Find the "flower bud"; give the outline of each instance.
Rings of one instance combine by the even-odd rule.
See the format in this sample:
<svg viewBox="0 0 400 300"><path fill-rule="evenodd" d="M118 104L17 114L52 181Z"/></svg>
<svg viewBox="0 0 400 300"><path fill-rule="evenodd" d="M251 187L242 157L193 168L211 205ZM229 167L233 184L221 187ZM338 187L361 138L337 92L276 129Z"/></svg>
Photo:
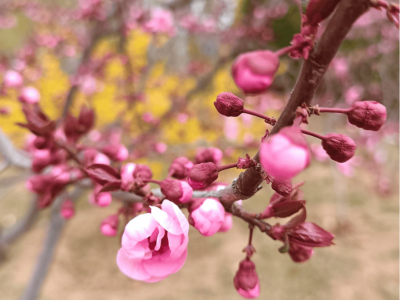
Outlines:
<svg viewBox="0 0 400 300"><path fill-rule="evenodd" d="M50 150L46 149L42 149L44 150L35 150L33 154L32 167L32 171L36 173L38 173L42 171L45 167L51 164L52 158Z"/></svg>
<svg viewBox="0 0 400 300"><path fill-rule="evenodd" d="M103 192L99 193L100 189L101 191L102 186L96 184L96 185L93 191L90 193L89 198L89 203L102 207L105 207L110 205L112 201L112 197L110 193L108 192Z"/></svg>
<svg viewBox="0 0 400 300"><path fill-rule="evenodd" d="M274 179L271 185L272 189L279 194L283 196L286 196L290 194L292 190L292 185L291 181L286 181L275 179Z"/></svg>
<svg viewBox="0 0 400 300"><path fill-rule="evenodd" d="M103 148L102 151L105 154L113 160L118 161L123 161L127 159L129 154L128 150L127 149L124 145L120 144L115 144L113 145L109 145Z"/></svg>
<svg viewBox="0 0 400 300"><path fill-rule="evenodd" d="M288 181L307 167L310 162L310 153L306 142L299 128L291 126L292 127L286 127L282 129L276 134L265 139L261 146L260 153L260 160L261 164L267 173L279 180Z"/></svg>
<svg viewBox="0 0 400 300"><path fill-rule="evenodd" d="M204 188L208 186L218 178L218 170L217 166L213 163L211 162L207 162L209 163L203 163L195 165L193 167L190 171L188 177L188 182L190 186L194 189L200 189Z"/></svg>
<svg viewBox="0 0 400 300"><path fill-rule="evenodd" d="M211 162L217 165L219 164L223 156L223 154L221 150L217 148L211 147L210 148L200 149L198 150L196 154L195 161L196 164L203 163Z"/></svg>
<svg viewBox="0 0 400 300"><path fill-rule="evenodd" d="M216 100L214 103L214 105L218 112L222 115L229 117L236 117L240 115L243 111L244 107L244 103L243 100L231 93L227 92L223 92L218 95Z"/></svg>
<svg viewBox="0 0 400 300"><path fill-rule="evenodd" d="M21 91L21 93L18 99L20 102L32 104L37 103L40 101L40 94L38 90L36 88L32 87L28 86L30 87L24 87Z"/></svg>
<svg viewBox="0 0 400 300"><path fill-rule="evenodd" d="M232 228L233 222L232 214L225 212L224 221L221 226L218 232L226 232L230 230Z"/></svg>
<svg viewBox="0 0 400 300"><path fill-rule="evenodd" d="M137 164L132 163L128 163L122 166L120 174L121 174L121 189L126 191L130 190L134 182L133 173L135 169L136 165Z"/></svg>
<svg viewBox="0 0 400 300"><path fill-rule="evenodd" d="M225 211L221 203L217 199L211 198L205 199L198 199L190 203L189 210L190 214L188 219L190 224L196 228L204 236L211 236L215 234L221 227L224 222L225 215Z"/></svg>
<svg viewBox="0 0 400 300"><path fill-rule="evenodd" d="M239 269L236 274L234 278L234 285L237 291L242 297L251 299L252 298L257 298L260 293L260 284L258 276L255 270L255 264L247 257L240 262Z"/></svg>
<svg viewBox="0 0 400 300"><path fill-rule="evenodd" d="M232 75L235 82L238 87L243 90L244 93L249 94L258 94L264 92L269 88L273 81L274 76L279 67L279 57L274 52L268 51L255 51L241 54L235 61L232 67Z"/></svg>
<svg viewBox="0 0 400 300"><path fill-rule="evenodd" d="M146 180L151 179L153 174L152 173L150 169L147 165L137 164L133 172L133 177L136 178L141 178L139 179Z"/></svg>
<svg viewBox="0 0 400 300"><path fill-rule="evenodd" d="M379 103L374 101L358 101L353 104L348 113L348 119L350 123L362 129L367 130L378 131L385 122L387 114L386 111L386 107Z"/></svg>
<svg viewBox="0 0 400 300"><path fill-rule="evenodd" d="M186 203L190 200L192 196L193 190L187 182L171 179L166 179L160 182L161 191L165 196L165 198L173 202L178 204L181 203Z"/></svg>
<svg viewBox="0 0 400 300"><path fill-rule="evenodd" d="M190 160L185 157L177 157L172 163L168 171L170 175L171 176L178 179L183 179L187 178L188 175L190 170L193 166L193 164Z"/></svg>
<svg viewBox="0 0 400 300"><path fill-rule="evenodd" d="M69 219L73 217L75 213L74 204L71 200L67 199L69 200L65 200L62 205L60 215L65 219Z"/></svg>
<svg viewBox="0 0 400 300"><path fill-rule="evenodd" d="M111 215L102 221L100 229L101 233L105 236L107 236L112 237L117 235L118 228L119 224L119 220L118 215Z"/></svg>
<svg viewBox="0 0 400 300"><path fill-rule="evenodd" d="M345 135L331 133L333 134L327 134L322 142L322 146L327 153L331 159L337 162L342 163L347 161L354 156L356 145L354 141L349 137Z"/></svg>
<svg viewBox="0 0 400 300"><path fill-rule="evenodd" d="M4 73L3 82L6 87L12 88L21 86L23 82L23 77L16 71L12 70L8 70Z"/></svg>

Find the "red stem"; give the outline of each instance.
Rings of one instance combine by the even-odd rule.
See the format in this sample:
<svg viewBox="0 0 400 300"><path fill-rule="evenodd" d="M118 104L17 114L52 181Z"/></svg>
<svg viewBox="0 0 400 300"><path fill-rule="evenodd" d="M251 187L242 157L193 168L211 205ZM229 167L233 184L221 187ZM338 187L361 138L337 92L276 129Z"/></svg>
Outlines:
<svg viewBox="0 0 400 300"><path fill-rule="evenodd" d="M228 169L232 168L237 167L237 163L234 163L226 165L222 166L216 168L218 168L218 172Z"/></svg>
<svg viewBox="0 0 400 300"><path fill-rule="evenodd" d="M336 108L329 108L322 107L318 108L319 113L320 112L333 113L339 113L348 114L346 113L350 112L350 108L346 109Z"/></svg>
<svg viewBox="0 0 400 300"><path fill-rule="evenodd" d="M252 241L254 226L253 224L249 224L249 230L250 228L249 237L248 245L250 246L252 245Z"/></svg>
<svg viewBox="0 0 400 300"><path fill-rule="evenodd" d="M270 121L273 119L269 117L247 109L243 109L243 113L245 113L256 116L265 120Z"/></svg>
<svg viewBox="0 0 400 300"><path fill-rule="evenodd" d="M302 129L301 128L301 132L304 134L305 134L318 138L322 140L323 140L327 139L323 136L316 133L312 132Z"/></svg>
<svg viewBox="0 0 400 300"><path fill-rule="evenodd" d="M291 51L297 49L295 48L299 48L303 45L299 45L293 46L295 45L291 45L280 49L276 51L275 52L276 55L281 56Z"/></svg>

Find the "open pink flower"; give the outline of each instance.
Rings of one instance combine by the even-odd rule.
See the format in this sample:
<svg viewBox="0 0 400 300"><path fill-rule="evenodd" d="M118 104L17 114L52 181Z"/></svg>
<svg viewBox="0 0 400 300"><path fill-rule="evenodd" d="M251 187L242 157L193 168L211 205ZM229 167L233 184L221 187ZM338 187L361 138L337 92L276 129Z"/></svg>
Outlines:
<svg viewBox="0 0 400 300"><path fill-rule="evenodd" d="M185 217L179 208L172 201L165 200L162 204L162 209L151 206L151 213L143 214L136 217L129 222L125 228L122 238L122 246L117 255L117 265L123 273L133 279L148 282L157 282L180 270L186 260L187 254L188 235L189 225Z"/></svg>

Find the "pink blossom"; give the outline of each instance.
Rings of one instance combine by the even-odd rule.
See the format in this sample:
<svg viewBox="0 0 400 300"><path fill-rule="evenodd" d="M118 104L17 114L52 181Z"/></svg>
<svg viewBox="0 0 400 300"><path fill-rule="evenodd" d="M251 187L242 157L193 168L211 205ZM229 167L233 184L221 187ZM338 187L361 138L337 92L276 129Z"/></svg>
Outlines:
<svg viewBox="0 0 400 300"><path fill-rule="evenodd" d="M221 226L218 231L219 232L225 232L229 231L232 227L233 225L233 221L232 214L225 212L224 220Z"/></svg>
<svg viewBox="0 0 400 300"><path fill-rule="evenodd" d="M144 29L152 33L166 33L170 35L170 36L174 36L175 34L174 22L173 18L172 13L166 10L161 9L157 9L157 10L152 11L151 19L147 22L144 25Z"/></svg>
<svg viewBox="0 0 400 300"><path fill-rule="evenodd" d="M160 209L156 207L151 206L151 213L143 214L136 217L129 222L125 228L122 238L122 246L117 255L117 265L124 274L133 279L148 282L157 282L180 270L185 262L187 255L188 234L189 226L188 222L182 212L175 204L168 200L164 200Z"/></svg>
<svg viewBox="0 0 400 300"><path fill-rule="evenodd" d="M118 231L119 221L118 215L110 215L110 216L103 220L101 224L100 229L101 233L105 236L111 237L116 236Z"/></svg>
<svg viewBox="0 0 400 300"><path fill-rule="evenodd" d="M224 123L224 133L225 137L229 140L235 141L237 139L239 132L238 132L239 130L237 120L233 118L225 118Z"/></svg>
<svg viewBox="0 0 400 300"><path fill-rule="evenodd" d="M186 123L188 119L188 115L184 113L179 113L181 114L178 114L177 118L178 122L182 124Z"/></svg>
<svg viewBox="0 0 400 300"><path fill-rule="evenodd" d="M291 126L292 127L286 127L282 129L276 134L269 137L263 142L260 151L260 161L263 167L268 174L281 180L289 180L307 167L310 162L310 155L307 144L301 133L299 128Z"/></svg>
<svg viewBox="0 0 400 300"><path fill-rule="evenodd" d="M221 203L217 199L211 198L205 199L200 199L191 203L191 205L189 208L190 213L189 218L189 223L197 229L204 236L211 236L218 232L225 220L225 211Z"/></svg>
<svg viewBox="0 0 400 300"><path fill-rule="evenodd" d="M65 200L62 205L60 214L64 219L68 219L72 218L75 214L74 204L71 200L67 199L69 200Z"/></svg>
<svg viewBox="0 0 400 300"><path fill-rule="evenodd" d="M109 192L105 192L99 193L102 187L101 185L96 184L94 189L89 195L89 203L102 207L105 207L110 205L112 201L112 197L110 193Z"/></svg>
<svg viewBox="0 0 400 300"><path fill-rule="evenodd" d="M161 154L166 152L167 150L167 145L164 143L160 142L155 144L155 148L156 152L161 153Z"/></svg>
<svg viewBox="0 0 400 300"><path fill-rule="evenodd" d="M84 76L80 81L80 87L82 92L86 95L91 95L95 93L98 89L97 83L96 79L92 76Z"/></svg>
<svg viewBox="0 0 400 300"><path fill-rule="evenodd" d="M180 204L189 202L191 200L193 191L192 187L186 181L182 181L173 179L164 179L164 180L160 182L161 192L164 194L167 199L175 203Z"/></svg>
<svg viewBox="0 0 400 300"><path fill-rule="evenodd" d="M24 87L21 91L21 93L19 97L18 98L20 102L32 104L37 103L39 102L41 97L39 92L36 88L29 86L28 87Z"/></svg>
<svg viewBox="0 0 400 300"><path fill-rule="evenodd" d="M235 61L232 67L232 76L237 86L247 94L257 94L265 92L269 88L273 81L273 78L279 66L279 57L274 52L268 51L253 51L240 55Z"/></svg>
<svg viewBox="0 0 400 300"><path fill-rule="evenodd" d="M110 161L108 157L102 153L97 153L95 157L94 156L93 164L103 164L110 165Z"/></svg>
<svg viewBox="0 0 400 300"><path fill-rule="evenodd" d="M13 70L8 70L4 73L3 82L5 86L6 87L11 88L20 87L23 83L23 77L17 72Z"/></svg>
<svg viewBox="0 0 400 300"><path fill-rule="evenodd" d="M123 165L121 169L121 181L122 181L121 185L121 189L125 190L129 190L133 184L134 182L133 173L135 169L136 165L137 164L132 163L128 163L124 165Z"/></svg>

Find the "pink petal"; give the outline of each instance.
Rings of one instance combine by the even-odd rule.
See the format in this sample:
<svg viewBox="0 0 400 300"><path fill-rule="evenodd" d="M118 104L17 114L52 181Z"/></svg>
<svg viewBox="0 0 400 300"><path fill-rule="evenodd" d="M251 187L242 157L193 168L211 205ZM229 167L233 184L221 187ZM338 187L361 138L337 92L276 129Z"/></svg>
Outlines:
<svg viewBox="0 0 400 300"><path fill-rule="evenodd" d="M128 235L128 237L134 241L138 242L143 240L149 237L156 228L158 224L157 223L152 214L148 213L147 214L143 214L138 216L133 219L126 225L124 233Z"/></svg>
<svg viewBox="0 0 400 300"><path fill-rule="evenodd" d="M151 275L153 276L162 277L167 276L180 270L184 263L185 263L187 255L187 251L185 251L181 256L174 260L169 259L159 260L154 260L152 259L143 261L143 265L146 272Z"/></svg>
<svg viewBox="0 0 400 300"><path fill-rule="evenodd" d="M141 280L145 281L151 278L151 275L144 269L142 261L136 261L129 259L129 258L125 253L124 249L120 249L118 252L117 257L117 264L122 273L123 273L129 277L136 280Z"/></svg>

